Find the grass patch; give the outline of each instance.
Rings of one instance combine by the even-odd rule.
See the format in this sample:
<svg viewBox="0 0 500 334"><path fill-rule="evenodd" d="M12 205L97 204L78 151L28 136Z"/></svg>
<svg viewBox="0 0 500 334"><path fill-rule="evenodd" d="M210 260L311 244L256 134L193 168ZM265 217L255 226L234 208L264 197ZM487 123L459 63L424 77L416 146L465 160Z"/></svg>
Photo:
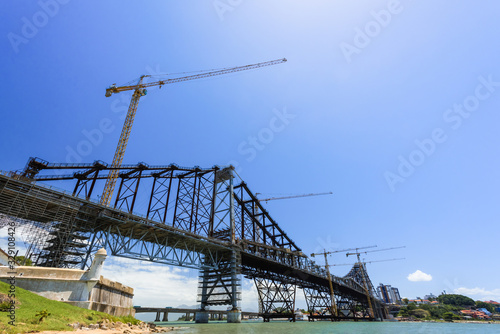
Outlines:
<svg viewBox="0 0 500 334"><path fill-rule="evenodd" d="M71 331L74 329L66 325L78 322L87 325L107 319L114 322L119 321L125 323L130 322L137 325L140 321L130 316L124 317L115 317L102 312L98 312L81 308L57 301L50 300L28 291L17 287L16 292L16 316L15 327L8 324L9 320L9 312L0 312L0 333L5 334L9 334L24 333L32 331ZM0 294L8 294L9 285L0 281ZM40 311L42 315L49 314L40 321Z"/></svg>

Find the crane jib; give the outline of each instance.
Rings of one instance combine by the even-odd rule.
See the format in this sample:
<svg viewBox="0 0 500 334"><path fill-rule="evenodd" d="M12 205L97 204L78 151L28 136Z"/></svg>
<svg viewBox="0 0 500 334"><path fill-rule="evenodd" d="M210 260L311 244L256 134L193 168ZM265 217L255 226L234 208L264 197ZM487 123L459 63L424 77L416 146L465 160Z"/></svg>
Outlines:
<svg viewBox="0 0 500 334"><path fill-rule="evenodd" d="M283 63L287 61L285 57L282 59L249 65L241 66L232 68L228 68L194 75L162 80L157 81L149 83L141 83L136 85L132 85L120 86L113 85L106 89L106 96L109 97L112 93L116 93L124 91L137 90L135 89L157 86L161 86L174 83L198 79L242 71Z"/></svg>

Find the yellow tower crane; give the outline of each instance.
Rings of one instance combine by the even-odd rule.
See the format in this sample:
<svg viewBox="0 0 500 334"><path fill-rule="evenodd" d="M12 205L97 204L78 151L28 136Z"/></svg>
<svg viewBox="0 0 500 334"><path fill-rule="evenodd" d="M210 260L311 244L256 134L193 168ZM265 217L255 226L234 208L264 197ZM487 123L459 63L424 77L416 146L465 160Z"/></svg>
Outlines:
<svg viewBox="0 0 500 334"><path fill-rule="evenodd" d="M135 85L128 85L117 87L115 84L106 89L105 97L110 97L112 94L127 91L133 91L132 99L130 104L112 163L112 168L121 166L128 142L140 97L147 94L147 87L159 86L161 88L163 85L215 76L241 71L254 69L267 66L274 65L288 61L284 58L260 63L205 72L194 75L187 76L156 81L149 83L143 83L143 79L151 76L147 75L140 76L139 82ZM107 179L100 202L103 205L108 206L111 200L118 175L118 168L113 168Z"/></svg>

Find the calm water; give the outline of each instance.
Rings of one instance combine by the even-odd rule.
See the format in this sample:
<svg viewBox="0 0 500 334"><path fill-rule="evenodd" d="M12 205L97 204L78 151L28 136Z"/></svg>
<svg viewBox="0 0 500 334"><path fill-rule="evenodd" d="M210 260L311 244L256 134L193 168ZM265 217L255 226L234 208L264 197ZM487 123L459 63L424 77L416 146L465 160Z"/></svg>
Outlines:
<svg viewBox="0 0 500 334"><path fill-rule="evenodd" d="M500 333L500 324L470 324L448 323L398 323L386 322L382 323L346 322L335 323L325 322L298 322L294 323L284 322L273 322L269 323L257 322L244 322L240 324L215 323L203 324L197 324L181 322L160 323L166 326L180 326L188 328L174 332L181 334L195 333L212 334L228 333L243 334L251 333L288 334L310 333L319 334L327 333L368 334L415 334L419 333L454 334L479 333L483 334Z"/></svg>

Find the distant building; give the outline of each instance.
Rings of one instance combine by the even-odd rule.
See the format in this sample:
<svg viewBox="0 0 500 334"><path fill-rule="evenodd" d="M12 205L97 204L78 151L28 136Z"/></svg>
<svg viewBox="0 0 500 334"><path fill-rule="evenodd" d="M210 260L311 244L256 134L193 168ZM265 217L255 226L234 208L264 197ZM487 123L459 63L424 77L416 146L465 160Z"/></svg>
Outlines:
<svg viewBox="0 0 500 334"><path fill-rule="evenodd" d="M479 308L478 311L482 312L489 316L490 316L492 315L493 314L486 309L484 308Z"/></svg>
<svg viewBox="0 0 500 334"><path fill-rule="evenodd" d="M398 288L393 287L390 285L385 285L381 283L380 283L377 289L383 301L388 304L396 304L400 305L401 303L401 299Z"/></svg>
<svg viewBox="0 0 500 334"><path fill-rule="evenodd" d="M488 301L485 301L486 303L491 304L497 307L500 307L500 303L492 300Z"/></svg>
<svg viewBox="0 0 500 334"><path fill-rule="evenodd" d="M460 313L465 317L471 317L477 319L490 319L490 315L486 314L486 313L481 311L467 310L461 310Z"/></svg>

